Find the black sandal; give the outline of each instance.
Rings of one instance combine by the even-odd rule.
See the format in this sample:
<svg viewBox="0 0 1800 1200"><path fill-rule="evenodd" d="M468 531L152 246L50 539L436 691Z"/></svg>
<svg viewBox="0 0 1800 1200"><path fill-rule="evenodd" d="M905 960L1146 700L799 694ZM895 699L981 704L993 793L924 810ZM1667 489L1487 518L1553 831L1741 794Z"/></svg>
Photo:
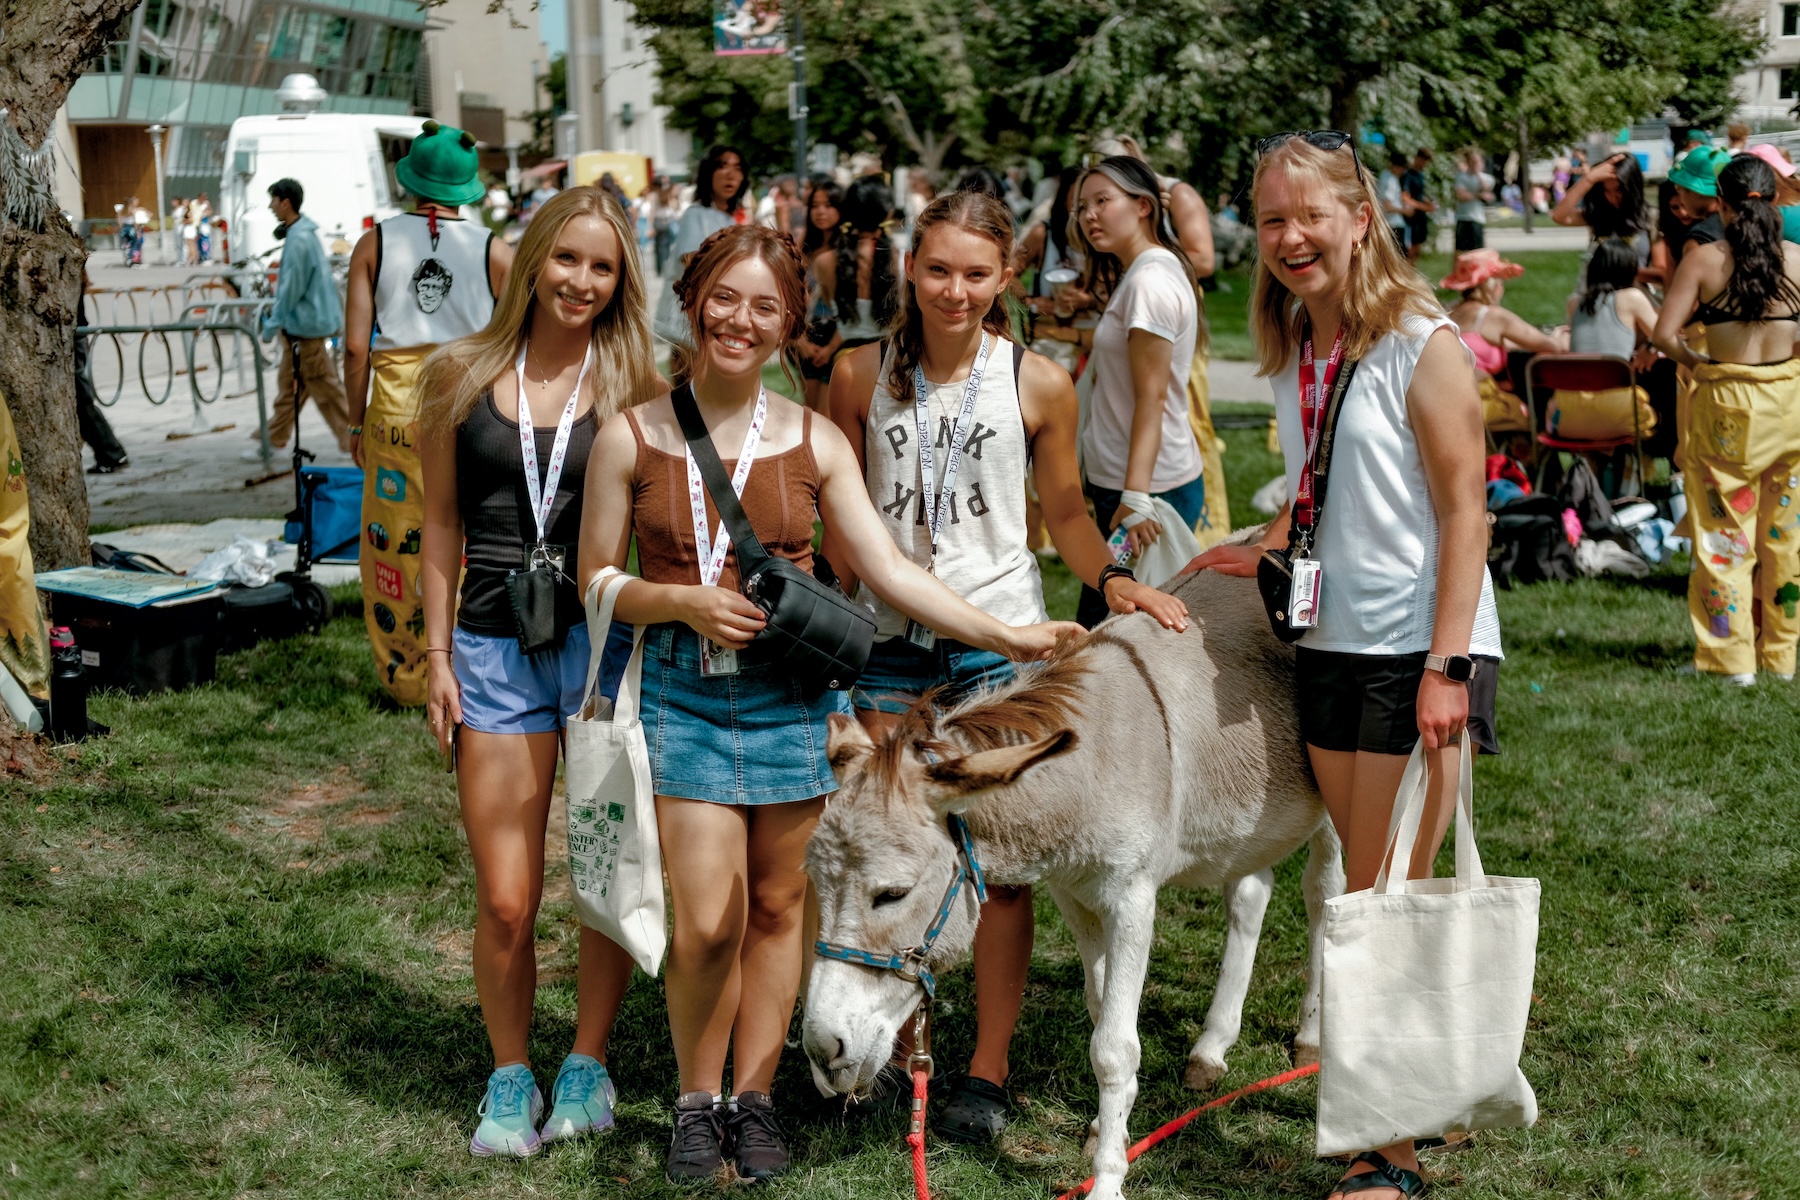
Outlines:
<svg viewBox="0 0 1800 1200"><path fill-rule="evenodd" d="M964 1075L956 1078L933 1127L935 1134L948 1141L974 1145L993 1144L1007 1124L1008 1096L1002 1088L977 1077Z"/></svg>
<svg viewBox="0 0 1800 1200"><path fill-rule="evenodd" d="M1419 1173L1395 1166L1379 1152L1371 1150L1357 1155L1351 1161L1351 1167L1365 1162L1375 1168L1368 1172L1343 1178L1333 1188L1333 1194L1345 1195L1378 1188L1394 1189L1409 1198L1421 1196L1426 1190L1425 1182Z"/></svg>

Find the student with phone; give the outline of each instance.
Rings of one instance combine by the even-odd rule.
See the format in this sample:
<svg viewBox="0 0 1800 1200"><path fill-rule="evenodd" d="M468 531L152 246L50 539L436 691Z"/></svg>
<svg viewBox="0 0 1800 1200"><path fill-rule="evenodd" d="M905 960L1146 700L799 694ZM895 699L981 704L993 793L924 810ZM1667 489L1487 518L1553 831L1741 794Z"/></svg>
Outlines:
<svg viewBox="0 0 1800 1200"><path fill-rule="evenodd" d="M495 1061L470 1148L475 1155L531 1155L547 1141L603 1130L612 1124L613 1086L605 1067L607 1037L633 966L627 953L594 930L581 930L575 1044L555 1078L548 1121L537 1128L544 1104L526 1052L536 981L534 925L543 887L546 827L564 721L581 703L591 651L572 574L588 455L601 419L667 390L656 375L641 271L630 221L615 200L596 188L565 190L543 205L528 228L499 302L486 329L438 348L424 364L422 576L428 669L428 719L448 768L456 770L463 821L474 862L478 905L472 969Z"/></svg>

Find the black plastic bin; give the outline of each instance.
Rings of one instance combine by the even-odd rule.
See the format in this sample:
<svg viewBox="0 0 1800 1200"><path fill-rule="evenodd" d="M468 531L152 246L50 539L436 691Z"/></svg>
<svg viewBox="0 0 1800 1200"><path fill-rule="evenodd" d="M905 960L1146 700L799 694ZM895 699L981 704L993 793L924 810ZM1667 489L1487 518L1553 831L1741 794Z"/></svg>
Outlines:
<svg viewBox="0 0 1800 1200"><path fill-rule="evenodd" d="M209 682L215 678L221 628L223 594L215 591L185 602L140 608L66 593L51 594L54 623L71 627L93 688L117 688L141 695Z"/></svg>

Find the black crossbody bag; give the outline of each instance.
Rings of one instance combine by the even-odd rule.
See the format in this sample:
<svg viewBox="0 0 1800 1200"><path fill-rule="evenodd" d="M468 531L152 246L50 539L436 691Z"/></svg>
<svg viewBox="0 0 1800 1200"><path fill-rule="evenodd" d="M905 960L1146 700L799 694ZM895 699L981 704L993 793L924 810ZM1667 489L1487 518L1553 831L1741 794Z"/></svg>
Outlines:
<svg viewBox="0 0 1800 1200"><path fill-rule="evenodd" d="M672 406L707 490L730 535L737 558L741 592L764 612L766 625L753 641L769 646L809 694L852 687L865 668L873 646L876 627L872 614L849 599L836 584L813 577L789 560L769 554L755 534L719 458L690 389L684 385L671 395Z"/></svg>
<svg viewBox="0 0 1800 1200"><path fill-rule="evenodd" d="M1328 471L1338 417L1357 364L1352 360L1342 364L1329 397L1313 468L1313 497L1312 522L1304 527L1297 522L1291 524L1287 548L1266 550L1257 564L1257 583L1275 636L1284 643L1299 641L1310 627L1295 627L1290 621L1294 559L1310 553L1324 504Z"/></svg>

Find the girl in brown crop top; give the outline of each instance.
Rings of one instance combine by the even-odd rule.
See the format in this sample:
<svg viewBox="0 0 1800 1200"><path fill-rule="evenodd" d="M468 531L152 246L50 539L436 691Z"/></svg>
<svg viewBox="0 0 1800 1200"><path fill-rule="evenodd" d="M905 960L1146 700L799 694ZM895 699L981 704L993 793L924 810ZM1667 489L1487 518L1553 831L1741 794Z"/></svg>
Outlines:
<svg viewBox="0 0 1800 1200"><path fill-rule="evenodd" d="M642 577L617 595L616 618L644 628L641 713L656 791L660 840L675 916L665 983L680 1086L667 1169L672 1179L709 1177L731 1145L740 1178L762 1179L785 1168L787 1154L769 1094L798 988L802 963L803 849L835 779L826 756L828 714L849 711L839 691L808 699L753 640L764 624L760 610L736 590L731 550L716 585L703 584L688 486L686 445L667 397L604 424L590 458L579 567L583 590L605 565L623 569L635 534ZM762 366L802 333L807 304L804 268L792 238L758 226L733 226L713 234L690 261L675 291L693 333L693 356L676 362L722 458L733 468L761 402L765 413L742 497L747 516L769 548L806 566L815 515L830 524L851 568L878 596L945 635L1022 660L1041 658L1079 628L1063 622L1012 629L981 613L898 552L869 500L858 461L841 432L779 396L762 396ZM735 674L701 674L701 638L736 654ZM726 1055L732 1056L736 1107L729 1115L718 1103ZM724 537L709 501L704 508L708 539Z"/></svg>

